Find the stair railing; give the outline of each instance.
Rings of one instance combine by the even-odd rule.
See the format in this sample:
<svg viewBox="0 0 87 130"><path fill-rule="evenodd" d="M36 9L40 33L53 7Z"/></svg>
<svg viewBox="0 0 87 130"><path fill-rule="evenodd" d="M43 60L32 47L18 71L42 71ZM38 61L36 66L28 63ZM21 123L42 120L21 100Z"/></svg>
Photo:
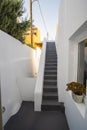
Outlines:
<svg viewBox="0 0 87 130"><path fill-rule="evenodd" d="M44 42L43 45L40 59L39 68L37 78L35 89L34 96L34 110L37 111L41 111L42 95L43 93L43 87L44 73L45 61L46 47L46 42Z"/></svg>

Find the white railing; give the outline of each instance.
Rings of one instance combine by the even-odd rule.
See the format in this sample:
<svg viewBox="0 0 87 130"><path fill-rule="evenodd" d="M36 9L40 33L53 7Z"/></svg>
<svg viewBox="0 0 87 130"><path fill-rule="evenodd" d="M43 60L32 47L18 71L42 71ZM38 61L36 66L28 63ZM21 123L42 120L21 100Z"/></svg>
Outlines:
<svg viewBox="0 0 87 130"><path fill-rule="evenodd" d="M41 111L41 104L42 100L43 86L44 72L45 61L46 47L46 43L43 43L42 51L40 59L39 68L37 78L35 89L34 96L34 110L37 111Z"/></svg>

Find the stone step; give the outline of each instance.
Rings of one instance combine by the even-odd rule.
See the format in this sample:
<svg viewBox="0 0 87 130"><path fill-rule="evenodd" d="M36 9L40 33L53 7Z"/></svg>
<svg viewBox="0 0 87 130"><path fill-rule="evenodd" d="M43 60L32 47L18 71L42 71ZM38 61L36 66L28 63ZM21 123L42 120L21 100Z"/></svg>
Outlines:
<svg viewBox="0 0 87 130"><path fill-rule="evenodd" d="M45 73L44 74L49 75L53 74L51 75L56 74L57 74L57 71L55 70L45 70Z"/></svg>
<svg viewBox="0 0 87 130"><path fill-rule="evenodd" d="M45 68L53 68L51 69L56 68L57 70L57 64L56 63L54 64L49 63L51 64L45 64Z"/></svg>
<svg viewBox="0 0 87 130"><path fill-rule="evenodd" d="M48 52L47 51L46 56L50 55L54 55L57 56L57 53L55 52Z"/></svg>
<svg viewBox="0 0 87 130"><path fill-rule="evenodd" d="M51 61L55 61L53 60L57 61L57 58L52 58L54 57L49 58L49 57L44 60L49 61L50 60Z"/></svg>
<svg viewBox="0 0 87 130"><path fill-rule="evenodd" d="M45 61L57 61L57 58L46 58Z"/></svg>
<svg viewBox="0 0 87 130"><path fill-rule="evenodd" d="M43 100L53 100L54 99L58 101L58 96L57 92L44 92L43 95Z"/></svg>
<svg viewBox="0 0 87 130"><path fill-rule="evenodd" d="M57 85L57 80L50 80L46 79L48 80L45 79L44 81L44 85Z"/></svg>
<svg viewBox="0 0 87 130"><path fill-rule="evenodd" d="M44 79L50 79L48 80L54 79L52 80L57 80L57 75L44 75Z"/></svg>
<svg viewBox="0 0 87 130"><path fill-rule="evenodd" d="M56 57L57 55L56 51L55 53L53 52L49 52L47 53L46 51L46 56L54 55L53 56L55 55Z"/></svg>
<svg viewBox="0 0 87 130"><path fill-rule="evenodd" d="M51 63L49 64L53 63L57 63L57 60L46 60L46 63Z"/></svg>
<svg viewBox="0 0 87 130"><path fill-rule="evenodd" d="M57 66L57 63L53 63L55 62L51 63L45 63L45 66Z"/></svg>
<svg viewBox="0 0 87 130"><path fill-rule="evenodd" d="M52 92L57 92L57 86L55 85L44 85L43 90L43 92L49 92L47 93Z"/></svg>
<svg viewBox="0 0 87 130"><path fill-rule="evenodd" d="M50 67L45 67L45 70L56 70L57 72L57 67L52 67L54 68Z"/></svg>
<svg viewBox="0 0 87 130"><path fill-rule="evenodd" d="M60 111L64 113L65 112L65 108L63 103L60 103L56 100L43 100L41 107L41 110L44 111Z"/></svg>
<svg viewBox="0 0 87 130"><path fill-rule="evenodd" d="M44 59L53 59L57 60L57 57L55 56L48 56Z"/></svg>

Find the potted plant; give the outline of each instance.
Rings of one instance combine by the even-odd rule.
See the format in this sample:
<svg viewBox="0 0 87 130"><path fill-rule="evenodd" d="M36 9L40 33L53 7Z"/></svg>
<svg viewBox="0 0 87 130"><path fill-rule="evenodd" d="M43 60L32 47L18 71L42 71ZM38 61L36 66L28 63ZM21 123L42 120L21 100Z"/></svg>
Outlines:
<svg viewBox="0 0 87 130"><path fill-rule="evenodd" d="M71 82L67 84L67 88L66 89L67 91L71 90L72 92L72 96L75 102L80 103L84 102L83 101L84 96L86 93L86 89L84 85L78 82Z"/></svg>

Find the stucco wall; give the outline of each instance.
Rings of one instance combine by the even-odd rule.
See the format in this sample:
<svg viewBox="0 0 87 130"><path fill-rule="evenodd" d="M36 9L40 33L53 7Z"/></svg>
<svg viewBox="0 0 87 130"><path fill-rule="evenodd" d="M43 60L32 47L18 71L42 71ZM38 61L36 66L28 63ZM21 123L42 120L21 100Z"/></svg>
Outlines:
<svg viewBox="0 0 87 130"><path fill-rule="evenodd" d="M17 81L18 86L21 96L22 100L25 101L34 101L34 94L36 82L36 78L32 77L21 77L23 78L18 78Z"/></svg>
<svg viewBox="0 0 87 130"><path fill-rule="evenodd" d="M33 68L34 64L33 66L34 51L33 49L28 47L29 46L24 45L20 42L14 38L5 33L1 31L0 32L0 81L2 100L2 106L4 106L6 110L5 111L3 114L3 125L7 122L10 117L18 111L21 105L22 100L23 100L26 95L26 93L23 94L23 91L19 89L18 82L17 82L19 78L27 78L33 76L34 73ZM34 86L31 82L33 82L34 81L30 81L31 85L30 87L29 85L28 91L31 91L31 93L34 93ZM31 95L30 97L29 96L27 100L31 100ZM30 83L26 82L25 87ZM33 89L31 89L32 85L33 85ZM21 81L20 82L21 84Z"/></svg>
<svg viewBox="0 0 87 130"><path fill-rule="evenodd" d="M85 110L81 110L80 112L77 106L73 101L71 97L70 93L69 93L65 91L66 86L66 82L67 83L74 80L75 82L77 79L77 63L78 57L77 59L78 53L78 42L82 42L79 40L84 40L82 39L87 38L86 32L87 28L86 29L87 12L86 14L87 10L86 4L87 6L87 1L85 0L81 1L83 0L62 0L59 12L58 33L57 31L56 39L56 43L58 52L58 85L59 99L60 101L64 101L65 105L67 119L69 124L70 130L82 130L82 129L86 130L87 128L86 122L87 120L87 103L85 106ZM81 111L85 111L84 116L82 116L81 112L84 113Z"/></svg>
<svg viewBox="0 0 87 130"><path fill-rule="evenodd" d="M41 111L42 95L43 93L43 81L44 77L43 79L44 75L44 71L45 61L46 47L46 42L44 42L42 49L42 51L40 59L40 64L39 65L37 79L35 88L34 97L34 110L37 111Z"/></svg>

